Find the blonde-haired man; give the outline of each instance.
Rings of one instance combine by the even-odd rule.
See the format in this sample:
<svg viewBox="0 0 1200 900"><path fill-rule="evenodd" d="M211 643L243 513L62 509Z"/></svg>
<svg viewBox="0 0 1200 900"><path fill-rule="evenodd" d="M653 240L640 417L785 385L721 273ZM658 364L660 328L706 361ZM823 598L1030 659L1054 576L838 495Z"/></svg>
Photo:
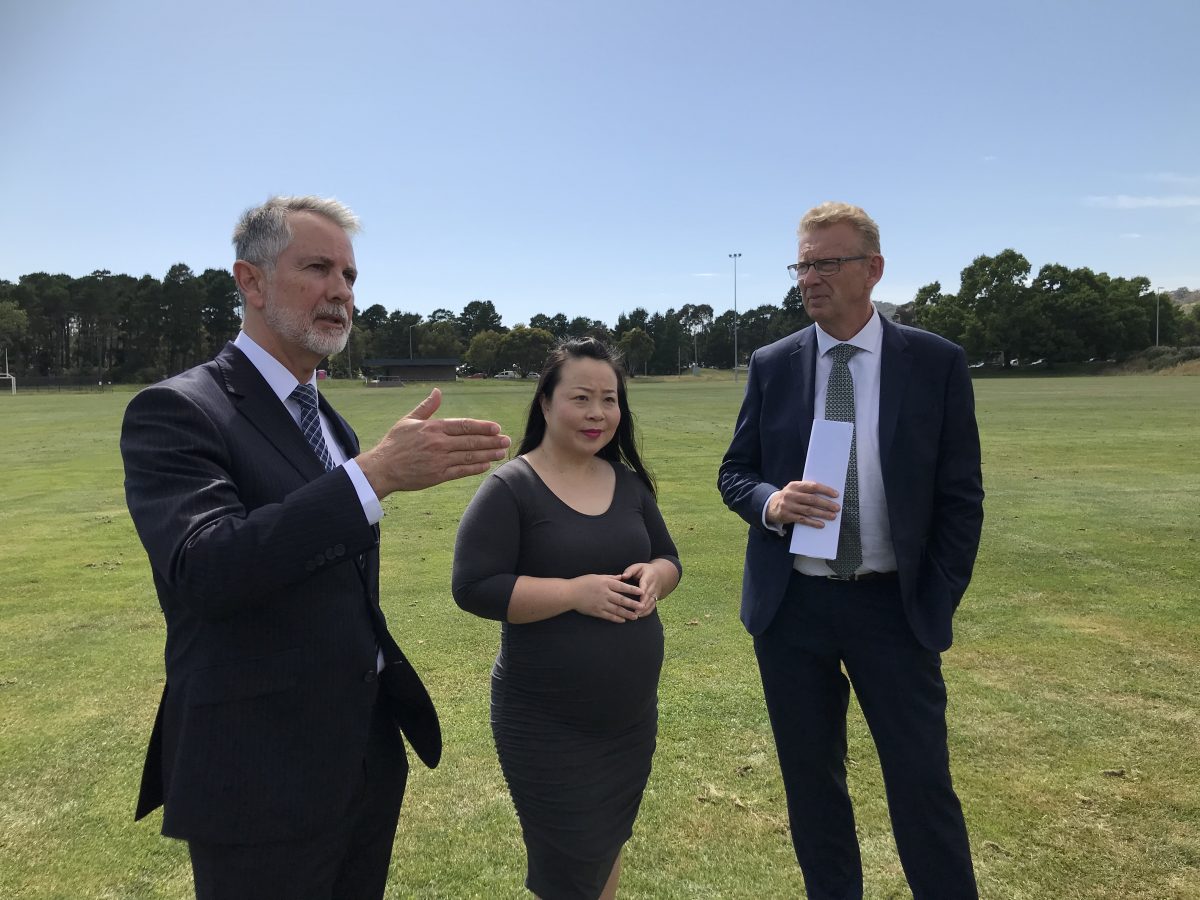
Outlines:
<svg viewBox="0 0 1200 900"><path fill-rule="evenodd" d="M734 437L720 467L718 482L725 503L750 524L740 614L753 638L787 795L792 839L810 900L843 900L863 897L861 862L846 779L846 713L852 684L879 750L896 844L914 897L952 900L977 897L965 822L950 777L940 653L951 645L951 618L970 580L984 516L979 442L966 360L961 348L935 335L891 323L877 312L870 297L884 270L877 225L860 207L828 202L809 211L800 223L798 262L788 267L800 285L805 308L815 324L753 353ZM848 421L854 429L844 491L803 478L815 418ZM830 559L792 553L790 539L797 529L822 529L841 512L837 557Z"/></svg>

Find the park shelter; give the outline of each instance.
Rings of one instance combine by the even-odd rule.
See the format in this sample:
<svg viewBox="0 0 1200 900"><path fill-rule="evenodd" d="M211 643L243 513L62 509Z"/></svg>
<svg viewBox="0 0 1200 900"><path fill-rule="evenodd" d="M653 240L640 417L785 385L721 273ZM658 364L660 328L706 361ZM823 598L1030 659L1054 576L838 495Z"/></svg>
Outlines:
<svg viewBox="0 0 1200 900"><path fill-rule="evenodd" d="M368 358L363 363L369 385L377 380L379 385L407 382L434 382L455 381L459 362L459 358Z"/></svg>

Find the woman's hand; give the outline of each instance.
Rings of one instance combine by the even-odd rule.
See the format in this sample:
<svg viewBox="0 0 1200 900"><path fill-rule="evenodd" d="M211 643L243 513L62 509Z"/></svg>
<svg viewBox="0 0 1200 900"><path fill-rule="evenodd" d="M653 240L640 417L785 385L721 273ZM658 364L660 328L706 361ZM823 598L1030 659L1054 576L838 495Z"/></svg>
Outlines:
<svg viewBox="0 0 1200 900"><path fill-rule="evenodd" d="M658 600L673 588L674 584L667 587L664 583L657 561L653 561L646 563L636 563L628 567L620 578L637 585L640 589L640 598L634 608L638 618L650 615L656 608ZM670 562L662 561L663 565L670 567L672 574L676 571Z"/></svg>
<svg viewBox="0 0 1200 900"><path fill-rule="evenodd" d="M570 580L571 608L580 613L617 623L638 618L638 611L643 590L638 585L622 582L621 576L599 575L584 575Z"/></svg>

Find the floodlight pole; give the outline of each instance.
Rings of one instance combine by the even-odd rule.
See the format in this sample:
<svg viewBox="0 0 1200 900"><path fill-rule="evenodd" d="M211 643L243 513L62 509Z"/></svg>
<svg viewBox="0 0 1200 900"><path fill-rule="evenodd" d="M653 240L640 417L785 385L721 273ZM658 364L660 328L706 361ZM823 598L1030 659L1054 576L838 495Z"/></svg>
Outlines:
<svg viewBox="0 0 1200 900"><path fill-rule="evenodd" d="M737 261L742 254L739 252L727 254L733 261L733 303L734 307L733 354L733 373L735 384L738 379L738 342L737 338L738 332L737 284Z"/></svg>
<svg viewBox="0 0 1200 900"><path fill-rule="evenodd" d="M413 358L412 331L412 330L416 323L412 325L408 326L408 336L409 340L410 360L414 359Z"/></svg>
<svg viewBox="0 0 1200 900"><path fill-rule="evenodd" d="M1159 303L1163 298L1163 292L1157 289L1154 293L1154 346L1158 347L1158 307Z"/></svg>

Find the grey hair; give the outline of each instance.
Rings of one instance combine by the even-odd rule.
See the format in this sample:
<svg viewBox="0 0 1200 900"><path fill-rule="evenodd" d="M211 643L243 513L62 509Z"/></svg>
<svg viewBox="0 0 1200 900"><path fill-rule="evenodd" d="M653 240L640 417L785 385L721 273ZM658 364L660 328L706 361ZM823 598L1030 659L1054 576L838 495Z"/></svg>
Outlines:
<svg viewBox="0 0 1200 900"><path fill-rule="evenodd" d="M263 205L246 210L235 227L232 238L237 259L252 263L269 273L273 271L278 258L291 242L294 234L288 221L289 214L297 212L311 212L324 217L340 227L350 236L357 234L361 227L358 217L345 205L336 199L309 196L272 196Z"/></svg>

